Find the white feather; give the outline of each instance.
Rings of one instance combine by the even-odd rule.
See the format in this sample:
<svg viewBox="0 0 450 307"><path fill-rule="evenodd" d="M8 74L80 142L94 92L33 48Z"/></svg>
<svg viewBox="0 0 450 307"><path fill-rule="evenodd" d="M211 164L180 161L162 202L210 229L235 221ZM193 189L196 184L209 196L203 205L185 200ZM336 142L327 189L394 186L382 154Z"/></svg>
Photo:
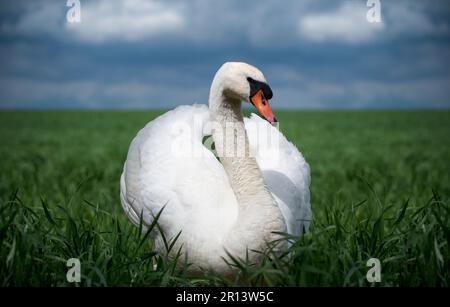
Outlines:
<svg viewBox="0 0 450 307"><path fill-rule="evenodd" d="M205 104L179 107L162 115L149 123L140 131L131 143L120 181L121 201L126 214L134 224L139 225L141 215L145 226L149 226L154 217L164 208L160 217L159 223L167 238L173 238L181 231L177 246L183 246L183 252L189 255L189 261L201 267L213 268L219 271L226 271L227 267L222 258L226 256L224 246L227 237L239 223L239 204L230 183L226 170L210 150L201 143L207 134L204 128L211 118L210 109ZM308 229L311 216L309 187L310 183L310 174L309 167L302 155L277 129L253 113L250 118L244 120L251 151L263 175L264 180L281 212L288 234L300 235L303 228ZM267 212L252 212L252 223L267 223ZM261 234L249 227L247 235L256 240ZM156 231L157 248L162 248L161 238ZM270 137L280 142L274 143L263 142ZM245 242L239 235L232 240ZM260 200L254 198L255 204ZM249 177L242 180L253 180ZM246 255L235 255L242 258Z"/></svg>

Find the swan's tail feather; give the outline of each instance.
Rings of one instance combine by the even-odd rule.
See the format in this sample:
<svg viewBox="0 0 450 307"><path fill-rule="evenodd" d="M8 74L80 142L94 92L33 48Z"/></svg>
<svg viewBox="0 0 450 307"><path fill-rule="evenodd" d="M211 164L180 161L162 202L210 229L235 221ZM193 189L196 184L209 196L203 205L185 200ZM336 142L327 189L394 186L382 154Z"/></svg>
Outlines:
<svg viewBox="0 0 450 307"><path fill-rule="evenodd" d="M131 200L131 204L129 198L128 198L125 178L126 170L126 163L125 161L123 172L121 175L120 182L120 196L122 207L124 210L126 214L133 223L137 226L139 225L140 221L139 215L138 215L133 206L133 202L136 200Z"/></svg>

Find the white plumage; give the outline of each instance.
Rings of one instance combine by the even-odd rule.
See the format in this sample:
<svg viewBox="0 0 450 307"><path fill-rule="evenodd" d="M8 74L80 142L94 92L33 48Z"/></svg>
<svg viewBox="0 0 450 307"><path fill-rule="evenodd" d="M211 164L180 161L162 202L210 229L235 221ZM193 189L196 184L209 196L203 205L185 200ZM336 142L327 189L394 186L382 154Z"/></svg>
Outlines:
<svg viewBox="0 0 450 307"><path fill-rule="evenodd" d="M248 157L240 158L234 157L222 158L223 153L219 152L221 162L203 143L204 137L211 134L210 123L214 121L222 122L229 121L242 123L240 100L249 100L249 86L245 86L248 77L266 83L264 76L255 68L245 63L225 63L216 74L211 90L209 105L181 106L160 116L146 125L137 135L131 143L120 182L121 202L126 214L134 224L139 225L141 213L144 226L150 225L154 217L164 208L158 222L167 238L173 238L181 231L175 250L180 246L194 270L205 268L227 273L230 269L222 259L227 257L225 249L236 257L246 258L247 249L263 249L265 242L277 238L272 231L286 231L291 234L300 235L303 228L308 229L311 218L309 186L311 181L309 167L300 152L277 129L255 114L244 119L246 134L245 140L254 159ZM163 249L160 233L155 235L157 249ZM258 262L260 253L250 253L250 260ZM227 90L231 90L234 99L236 94L240 101L227 97ZM222 140L212 131L215 143ZM225 104L228 110L221 110Z"/></svg>

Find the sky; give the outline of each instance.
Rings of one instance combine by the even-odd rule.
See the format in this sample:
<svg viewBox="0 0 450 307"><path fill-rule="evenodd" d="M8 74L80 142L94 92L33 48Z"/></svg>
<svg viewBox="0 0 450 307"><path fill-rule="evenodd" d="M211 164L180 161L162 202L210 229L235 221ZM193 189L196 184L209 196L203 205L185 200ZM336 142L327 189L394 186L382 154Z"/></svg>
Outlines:
<svg viewBox="0 0 450 307"><path fill-rule="evenodd" d="M43 0L39 1L9 0L0 3L0 109L130 109L171 108L181 104L207 103L210 84L217 69L226 61L244 61L261 69L275 94L271 103L274 108L325 109L450 109L450 0L380 0L381 22L369 23L367 0L281 0L185 0L80 0L80 22L69 22L67 0Z"/></svg>

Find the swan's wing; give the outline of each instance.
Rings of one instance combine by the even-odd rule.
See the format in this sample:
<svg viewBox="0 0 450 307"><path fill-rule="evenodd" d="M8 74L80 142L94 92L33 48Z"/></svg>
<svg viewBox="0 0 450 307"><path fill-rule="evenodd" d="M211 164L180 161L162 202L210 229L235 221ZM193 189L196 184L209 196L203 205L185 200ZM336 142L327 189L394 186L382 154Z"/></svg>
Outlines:
<svg viewBox="0 0 450 307"><path fill-rule="evenodd" d="M206 105L195 105L193 106L182 106L166 113L149 123L140 131L131 143L121 179L121 200L123 208L130 219L134 224L138 225L142 214L144 225L149 225L160 210L164 208L158 222L162 227L166 236L173 237L182 229L183 244L189 244L190 240L203 240L211 242L214 235L219 243L221 235L229 229L237 216L237 202L224 170L213 154L202 144L204 123L209 119L209 111ZM200 237L204 234L205 238Z"/></svg>
<svg viewBox="0 0 450 307"><path fill-rule="evenodd" d="M245 125L249 140L251 152L255 157L262 171L266 183L279 205L287 225L287 231L292 234L297 235L301 234L303 227L308 230L311 219L310 194L309 188L310 186L310 169L308 164L302 155L296 147L284 137L280 131L258 116L253 113L250 118L245 118Z"/></svg>

